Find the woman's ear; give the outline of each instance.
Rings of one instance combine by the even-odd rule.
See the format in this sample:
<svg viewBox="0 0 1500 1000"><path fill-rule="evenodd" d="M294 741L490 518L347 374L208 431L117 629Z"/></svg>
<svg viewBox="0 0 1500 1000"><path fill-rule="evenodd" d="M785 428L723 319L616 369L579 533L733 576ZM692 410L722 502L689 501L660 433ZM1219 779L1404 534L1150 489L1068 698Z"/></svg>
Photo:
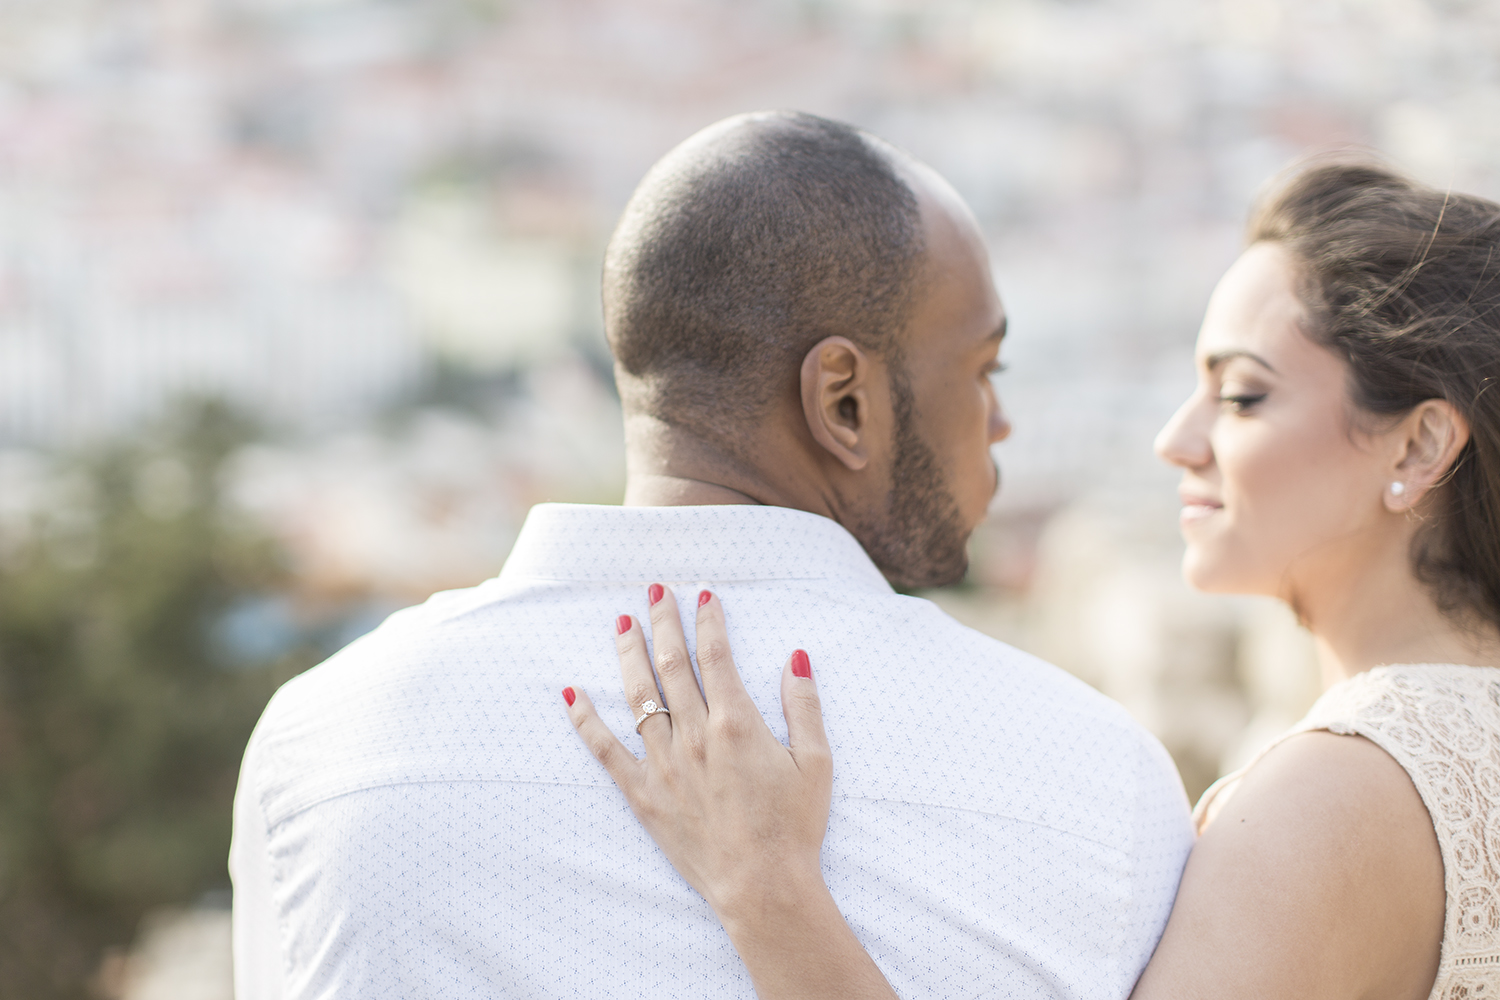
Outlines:
<svg viewBox="0 0 1500 1000"><path fill-rule="evenodd" d="M869 384L871 364L865 352L844 336L831 336L817 343L805 356L801 371L801 395L805 418L814 440L851 471L861 471L869 462L868 426L870 417Z"/></svg>
<svg viewBox="0 0 1500 1000"><path fill-rule="evenodd" d="M1466 418L1446 399L1429 399L1417 405L1396 428L1398 455L1391 482L1384 494L1385 506L1392 512L1403 513L1417 506L1423 497L1448 475L1470 437L1470 427Z"/></svg>

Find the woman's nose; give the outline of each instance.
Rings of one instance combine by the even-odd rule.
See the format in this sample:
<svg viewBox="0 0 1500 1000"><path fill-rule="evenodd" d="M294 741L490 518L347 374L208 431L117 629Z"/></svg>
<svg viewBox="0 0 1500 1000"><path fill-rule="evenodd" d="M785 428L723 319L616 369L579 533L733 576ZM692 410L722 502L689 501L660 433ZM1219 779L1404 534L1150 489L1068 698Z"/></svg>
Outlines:
<svg viewBox="0 0 1500 1000"><path fill-rule="evenodd" d="M1212 417L1205 410L1203 393L1196 392L1177 409L1155 438L1154 450L1160 458L1170 464L1184 468L1199 468L1212 462L1212 450L1208 432Z"/></svg>

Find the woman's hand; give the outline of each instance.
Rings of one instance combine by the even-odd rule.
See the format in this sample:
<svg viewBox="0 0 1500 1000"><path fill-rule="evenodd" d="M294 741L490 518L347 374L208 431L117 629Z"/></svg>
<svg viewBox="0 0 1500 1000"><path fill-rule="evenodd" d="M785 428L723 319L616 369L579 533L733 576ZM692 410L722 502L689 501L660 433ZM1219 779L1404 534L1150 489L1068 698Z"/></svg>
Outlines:
<svg viewBox="0 0 1500 1000"><path fill-rule="evenodd" d="M636 815L679 872L708 901L727 928L776 906L826 892L818 859L829 816L832 766L818 695L806 653L799 650L783 666L781 694L791 747L778 742L744 687L729 648L722 607L709 591L701 592L697 612L697 654L701 691L689 655L672 591L653 584L649 592L656 662L653 668L642 629L632 617L621 615L615 624L624 690L634 715L639 718L648 702L670 709L644 717L638 726L647 750L645 760L635 758L596 713L586 693L571 687L570 718L590 749L620 787Z"/></svg>
<svg viewBox="0 0 1500 1000"><path fill-rule="evenodd" d="M633 811L676 868L711 905L747 968L761 1000L852 998L887 1000L895 995L848 925L822 879L819 854L829 819L832 763L816 688L805 652L795 652L783 668L781 694L791 747L777 741L745 689L730 654L721 603L708 591L700 593L696 621L699 682L695 677L673 594L658 584L649 589L656 661L654 671L639 624L628 615L616 619L617 643L625 691L648 752L637 760L598 716L585 692L565 688L571 721L626 796ZM643 705L664 703L671 711L646 714Z"/></svg>

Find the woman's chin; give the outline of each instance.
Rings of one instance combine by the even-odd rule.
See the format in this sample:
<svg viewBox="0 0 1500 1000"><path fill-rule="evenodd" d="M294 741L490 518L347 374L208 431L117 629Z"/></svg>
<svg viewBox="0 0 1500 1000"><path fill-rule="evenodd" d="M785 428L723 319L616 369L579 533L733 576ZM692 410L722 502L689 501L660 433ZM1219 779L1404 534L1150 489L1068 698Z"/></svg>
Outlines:
<svg viewBox="0 0 1500 1000"><path fill-rule="evenodd" d="M1181 570L1184 581L1195 590L1206 593L1222 593L1238 591L1225 571L1222 561L1214 559L1199 547L1189 544L1182 561Z"/></svg>
<svg viewBox="0 0 1500 1000"><path fill-rule="evenodd" d="M1277 596L1278 592L1264 580L1245 574L1240 561L1219 556L1206 550L1202 547L1189 544L1182 561L1181 570L1184 581L1197 592L1214 594L1259 595Z"/></svg>

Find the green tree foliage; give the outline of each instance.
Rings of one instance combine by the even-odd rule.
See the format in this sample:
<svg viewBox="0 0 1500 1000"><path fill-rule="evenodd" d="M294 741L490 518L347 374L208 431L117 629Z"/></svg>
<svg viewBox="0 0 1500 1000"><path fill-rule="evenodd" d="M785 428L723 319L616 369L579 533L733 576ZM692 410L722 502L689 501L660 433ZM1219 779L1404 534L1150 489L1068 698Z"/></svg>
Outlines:
<svg viewBox="0 0 1500 1000"><path fill-rule="evenodd" d="M250 428L221 405L191 405L155 432L50 465L44 503L0 539L0 962L0 997L84 998L106 946L127 944L143 911L156 906L188 903L229 885L226 867L233 790L245 741L274 687L316 658L309 648L281 654L275 663L233 664L217 646L215 624L245 596L272 593L284 583L270 544L232 515L221 500L220 473L227 456L250 436Z"/></svg>

